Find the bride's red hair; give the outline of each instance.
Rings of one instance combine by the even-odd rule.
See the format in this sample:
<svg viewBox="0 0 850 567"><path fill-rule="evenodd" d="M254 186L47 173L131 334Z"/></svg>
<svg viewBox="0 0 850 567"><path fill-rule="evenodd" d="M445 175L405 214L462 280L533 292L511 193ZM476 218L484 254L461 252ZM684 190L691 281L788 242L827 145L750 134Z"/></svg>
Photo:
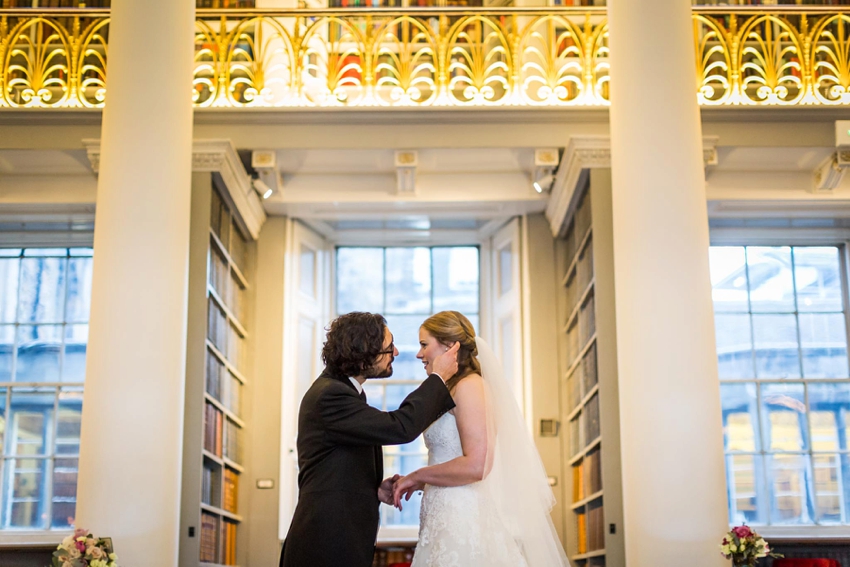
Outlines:
<svg viewBox="0 0 850 567"><path fill-rule="evenodd" d="M478 353L475 337L475 329L467 317L456 311L443 311L433 315L424 321L421 327L442 344L449 347L456 342L460 343L457 357L458 365L458 370L454 377L448 380L446 384L450 391L464 378L472 374L480 374L481 370L477 357Z"/></svg>

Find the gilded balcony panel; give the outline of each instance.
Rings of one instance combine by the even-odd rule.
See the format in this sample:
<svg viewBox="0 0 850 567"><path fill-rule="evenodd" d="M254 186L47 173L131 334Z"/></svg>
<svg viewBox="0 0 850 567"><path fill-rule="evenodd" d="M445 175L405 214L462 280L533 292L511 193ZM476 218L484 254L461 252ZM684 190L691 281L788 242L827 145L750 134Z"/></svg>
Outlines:
<svg viewBox="0 0 850 567"><path fill-rule="evenodd" d="M501 8L495 9L415 8L409 9L247 10L197 10L193 102L198 107L388 107L463 106L596 107L609 105L608 26L604 8ZM693 9L696 95L702 106L755 106L850 105L850 9L843 7L723 7ZM0 10L0 108L76 108L101 106L105 103L109 13L104 10L31 10ZM664 53L658 55L659 72L663 72Z"/></svg>

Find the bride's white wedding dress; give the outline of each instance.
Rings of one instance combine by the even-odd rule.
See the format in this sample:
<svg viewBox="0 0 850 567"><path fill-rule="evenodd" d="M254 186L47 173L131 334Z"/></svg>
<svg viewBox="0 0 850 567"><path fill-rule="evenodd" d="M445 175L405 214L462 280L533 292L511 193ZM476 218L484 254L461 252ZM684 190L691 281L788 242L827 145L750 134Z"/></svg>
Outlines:
<svg viewBox="0 0 850 567"><path fill-rule="evenodd" d="M484 379L488 438L488 472L483 481L456 487L426 486L421 504L419 540L411 567L568 567L568 562L549 514L555 502L544 467L515 398L492 349L481 338L476 338L481 374ZM446 413L423 434L429 453L429 465L440 464L464 455L454 414Z"/></svg>
<svg viewBox="0 0 850 567"><path fill-rule="evenodd" d="M502 523L489 494L489 484L486 477L483 481L456 487L426 486L421 504L419 540L411 567L527 567L526 562L517 542ZM429 466L443 463L464 455L455 417L450 413L446 413L429 427L424 434L425 443L429 451Z"/></svg>

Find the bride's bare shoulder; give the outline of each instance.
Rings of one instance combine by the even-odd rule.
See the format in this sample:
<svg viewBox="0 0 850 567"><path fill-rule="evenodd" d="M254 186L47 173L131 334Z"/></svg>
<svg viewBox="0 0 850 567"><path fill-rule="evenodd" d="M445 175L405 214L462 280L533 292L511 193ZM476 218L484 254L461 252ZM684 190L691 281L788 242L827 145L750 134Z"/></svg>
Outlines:
<svg viewBox="0 0 850 567"><path fill-rule="evenodd" d="M466 376L457 383L453 389L452 395L456 403L469 398L483 398L484 394L484 382L482 376L476 373L474 373Z"/></svg>

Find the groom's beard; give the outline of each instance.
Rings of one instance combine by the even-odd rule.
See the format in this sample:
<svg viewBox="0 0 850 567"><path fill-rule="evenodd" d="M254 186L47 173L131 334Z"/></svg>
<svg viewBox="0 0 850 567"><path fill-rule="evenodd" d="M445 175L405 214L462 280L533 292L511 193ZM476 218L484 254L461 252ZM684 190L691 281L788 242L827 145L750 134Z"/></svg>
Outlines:
<svg viewBox="0 0 850 567"><path fill-rule="evenodd" d="M394 356L385 367L373 367L367 375L371 379L387 378L393 375L393 371L392 364L394 361Z"/></svg>

